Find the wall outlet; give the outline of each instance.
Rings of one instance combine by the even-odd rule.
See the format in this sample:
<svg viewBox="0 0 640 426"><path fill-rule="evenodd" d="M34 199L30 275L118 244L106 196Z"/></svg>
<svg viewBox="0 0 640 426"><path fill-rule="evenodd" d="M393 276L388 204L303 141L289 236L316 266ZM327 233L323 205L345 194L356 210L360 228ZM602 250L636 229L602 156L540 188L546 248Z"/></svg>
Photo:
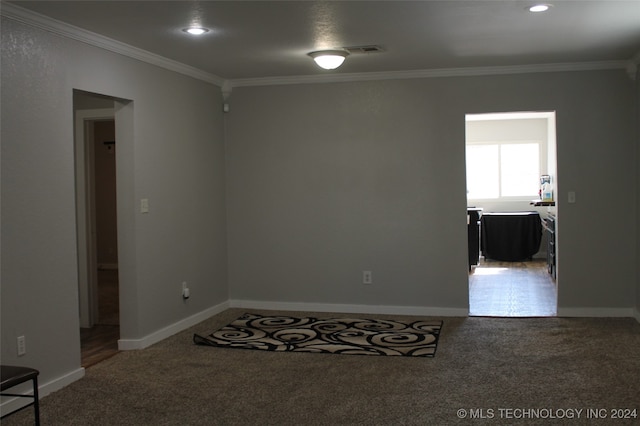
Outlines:
<svg viewBox="0 0 640 426"><path fill-rule="evenodd" d="M363 279L362 280L363 284L372 284L372 271L363 271L362 275Z"/></svg>
<svg viewBox="0 0 640 426"><path fill-rule="evenodd" d="M140 213L147 214L145 213L149 213L149 199L147 198L142 198L140 201Z"/></svg>
<svg viewBox="0 0 640 426"><path fill-rule="evenodd" d="M18 356L22 356L26 355L26 339L24 335L22 336L18 336L17 339L17 354Z"/></svg>

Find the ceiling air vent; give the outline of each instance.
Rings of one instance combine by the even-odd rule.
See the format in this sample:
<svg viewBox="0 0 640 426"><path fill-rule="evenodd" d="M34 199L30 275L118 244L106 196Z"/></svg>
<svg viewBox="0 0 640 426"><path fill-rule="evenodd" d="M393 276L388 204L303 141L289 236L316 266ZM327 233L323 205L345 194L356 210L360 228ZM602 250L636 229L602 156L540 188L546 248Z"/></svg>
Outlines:
<svg viewBox="0 0 640 426"><path fill-rule="evenodd" d="M346 50L351 54L363 54L378 53L383 52L383 50L380 46L376 45L366 45L362 46L355 46L343 47L344 50Z"/></svg>

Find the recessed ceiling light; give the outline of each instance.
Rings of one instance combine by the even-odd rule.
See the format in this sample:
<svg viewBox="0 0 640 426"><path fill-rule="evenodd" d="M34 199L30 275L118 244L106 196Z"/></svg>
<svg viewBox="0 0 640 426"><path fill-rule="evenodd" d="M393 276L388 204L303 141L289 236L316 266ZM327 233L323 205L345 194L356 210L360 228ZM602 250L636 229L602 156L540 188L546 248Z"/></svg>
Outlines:
<svg viewBox="0 0 640 426"><path fill-rule="evenodd" d="M186 28L181 31L183 31L192 35L201 35L205 33L209 32L209 29L202 27L189 27L191 28Z"/></svg>
<svg viewBox="0 0 640 426"><path fill-rule="evenodd" d="M537 13L538 12L544 12L549 10L551 6L547 4L539 4L531 6L527 9L531 12Z"/></svg>

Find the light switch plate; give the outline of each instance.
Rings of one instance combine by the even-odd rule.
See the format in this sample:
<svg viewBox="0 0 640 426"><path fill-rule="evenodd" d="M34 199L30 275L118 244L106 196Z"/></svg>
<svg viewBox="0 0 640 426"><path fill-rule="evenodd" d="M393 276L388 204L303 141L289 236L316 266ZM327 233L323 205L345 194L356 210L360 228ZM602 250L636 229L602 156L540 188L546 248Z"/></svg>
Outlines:
<svg viewBox="0 0 640 426"><path fill-rule="evenodd" d="M146 198L144 198L140 200L140 212L143 213L148 213L149 211L149 200Z"/></svg>

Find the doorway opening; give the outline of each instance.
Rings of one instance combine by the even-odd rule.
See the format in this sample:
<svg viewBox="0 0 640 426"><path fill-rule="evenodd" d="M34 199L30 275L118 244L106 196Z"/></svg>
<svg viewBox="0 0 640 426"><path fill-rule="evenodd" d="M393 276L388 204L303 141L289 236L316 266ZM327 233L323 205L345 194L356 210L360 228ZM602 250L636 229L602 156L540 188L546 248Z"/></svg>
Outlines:
<svg viewBox="0 0 640 426"><path fill-rule="evenodd" d="M554 234L557 223L557 210L553 195L557 186L555 112L510 112L512 113L470 114L466 116L466 152L467 198L469 225L469 316L522 317L557 316L557 239Z"/></svg>
<svg viewBox="0 0 640 426"><path fill-rule="evenodd" d="M115 114L113 98L74 90L77 204L78 232L79 281L81 360L82 367L87 367L118 353L118 341L120 337L119 293L117 211Z"/></svg>

